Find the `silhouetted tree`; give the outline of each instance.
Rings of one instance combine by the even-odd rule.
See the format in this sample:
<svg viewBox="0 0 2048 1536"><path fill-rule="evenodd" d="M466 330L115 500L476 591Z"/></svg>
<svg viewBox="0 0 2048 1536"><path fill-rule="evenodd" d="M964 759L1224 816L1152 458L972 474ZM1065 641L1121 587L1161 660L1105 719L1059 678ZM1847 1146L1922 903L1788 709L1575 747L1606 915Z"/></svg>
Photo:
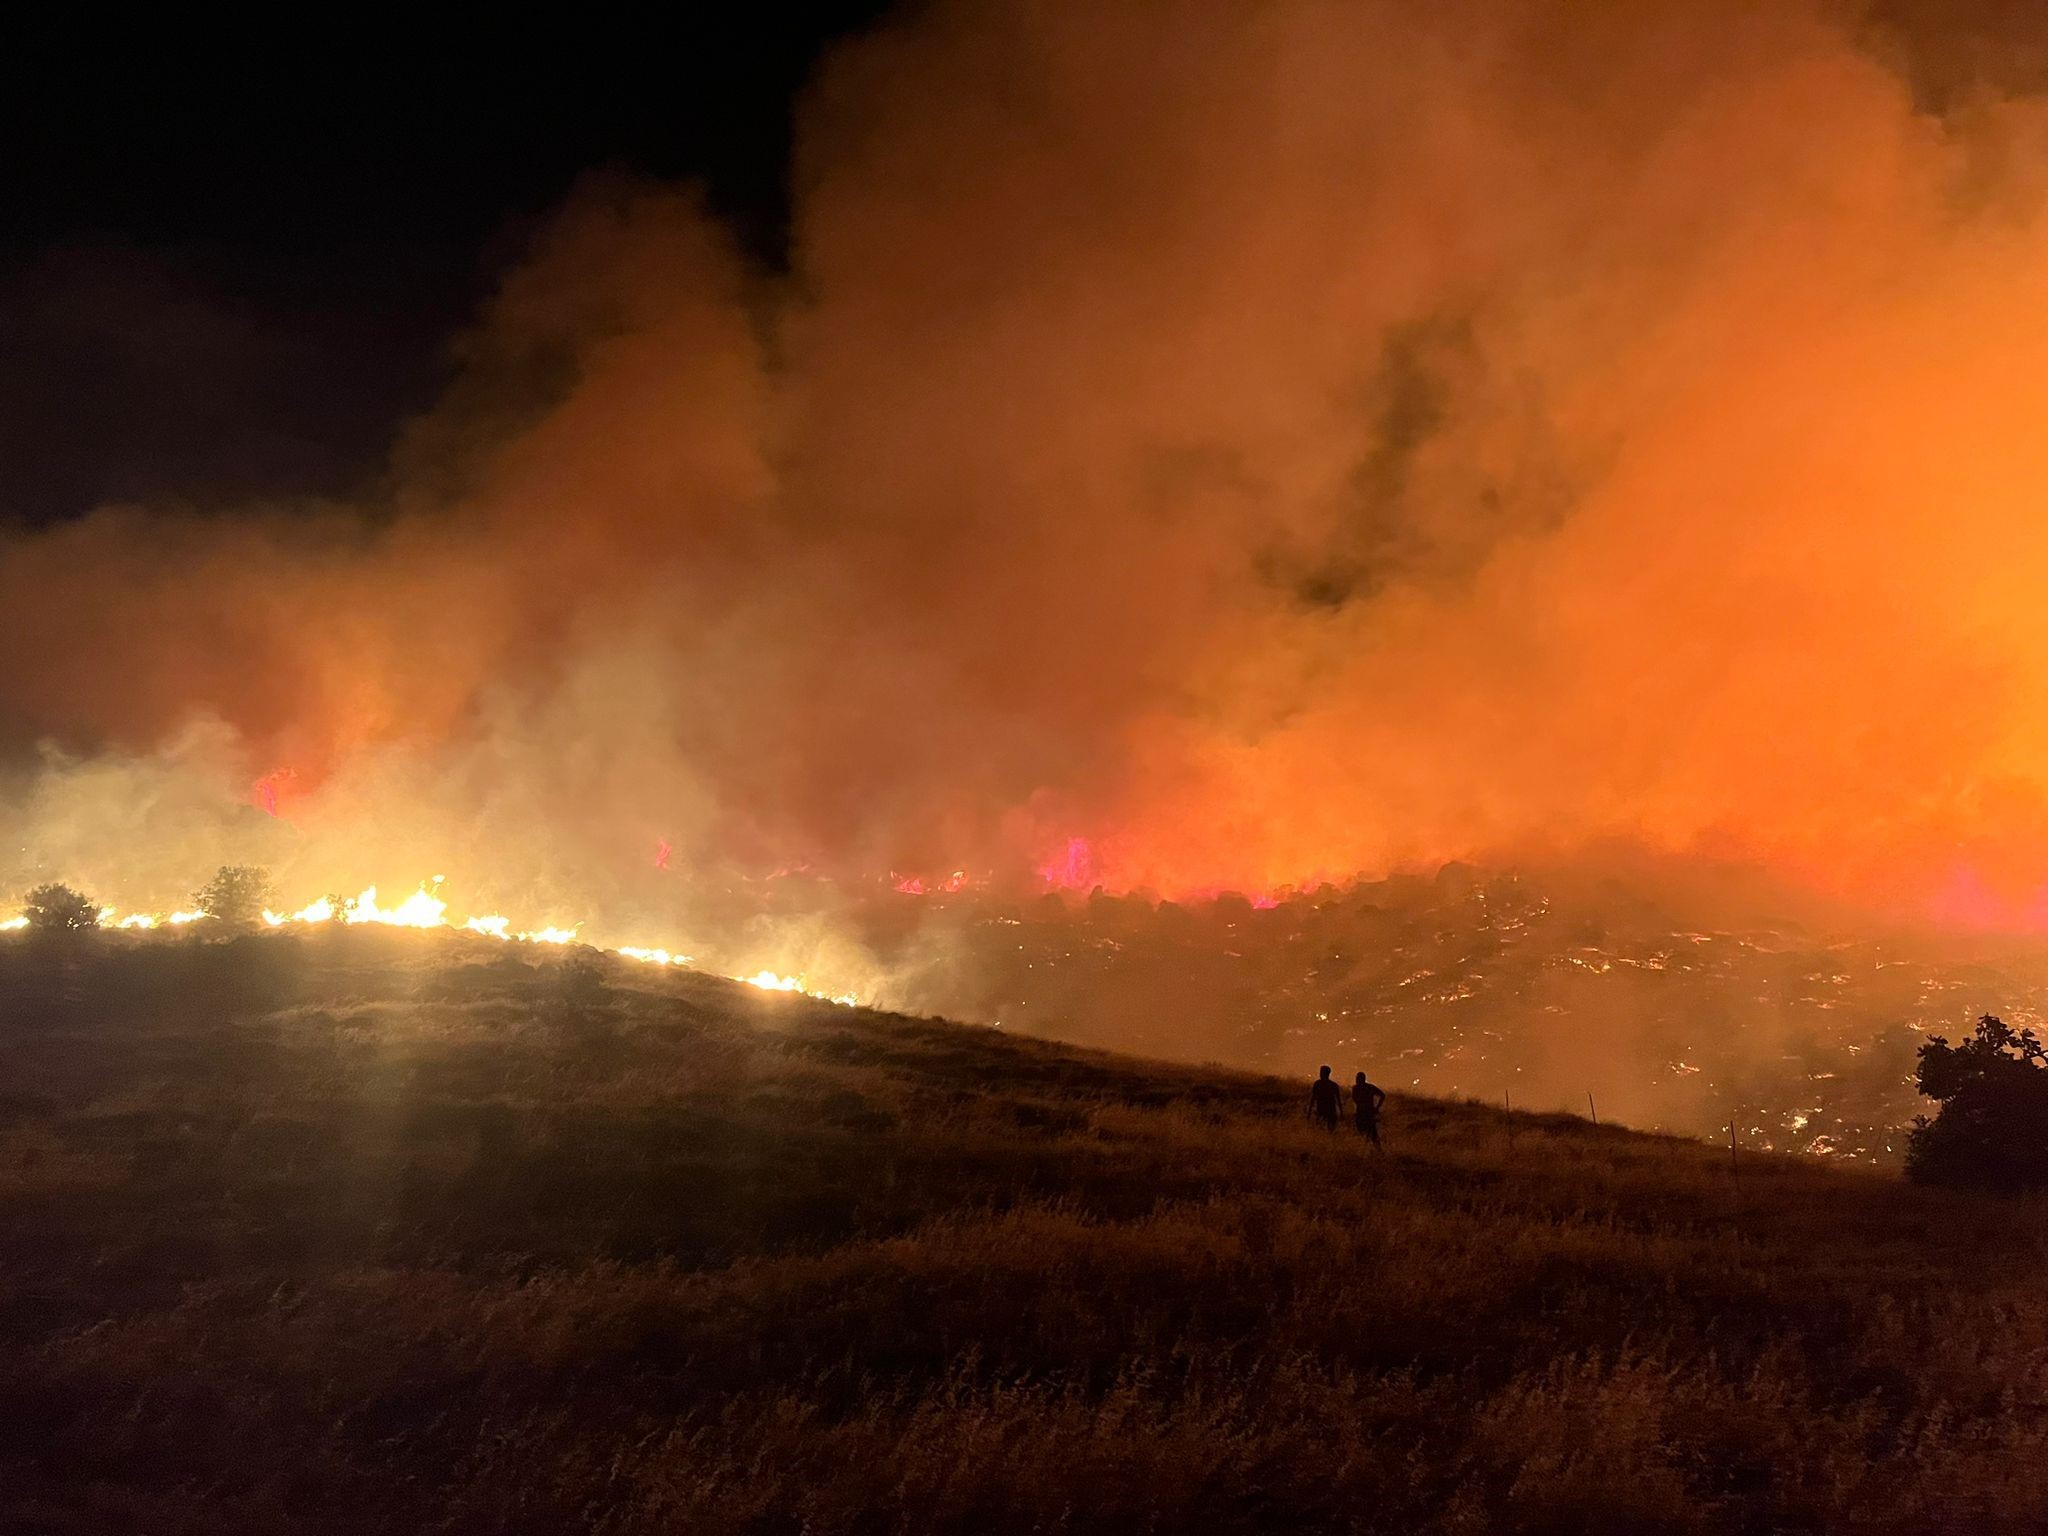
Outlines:
<svg viewBox="0 0 2048 1536"><path fill-rule="evenodd" d="M78 891L64 884L51 882L31 890L24 900L24 911L32 931L47 933L83 932L96 929L99 925L98 905Z"/></svg>
<svg viewBox="0 0 2048 1536"><path fill-rule="evenodd" d="M194 897L196 908L222 923L245 925L257 923L272 897L266 870L253 866L222 866Z"/></svg>
<svg viewBox="0 0 2048 1536"><path fill-rule="evenodd" d="M1994 1015L1979 1019L1974 1038L1954 1047L1941 1037L1931 1038L1920 1047L1917 1077L1920 1091L1943 1106L1935 1118L1918 1117L1908 1140L1906 1167L1910 1177L1925 1183L2011 1192L2048 1185L2048 1049L2031 1030L2015 1031Z"/></svg>

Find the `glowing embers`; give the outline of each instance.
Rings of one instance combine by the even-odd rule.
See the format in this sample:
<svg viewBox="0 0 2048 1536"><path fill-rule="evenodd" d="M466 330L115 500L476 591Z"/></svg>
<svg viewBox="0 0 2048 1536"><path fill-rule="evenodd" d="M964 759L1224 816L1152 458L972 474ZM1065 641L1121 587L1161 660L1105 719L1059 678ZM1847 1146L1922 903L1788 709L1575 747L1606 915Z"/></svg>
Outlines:
<svg viewBox="0 0 2048 1536"><path fill-rule="evenodd" d="M902 875L892 871L890 881L892 888L900 894L919 896L937 894L955 894L967 889L975 883L964 870L956 870L945 876L928 878L915 875Z"/></svg>

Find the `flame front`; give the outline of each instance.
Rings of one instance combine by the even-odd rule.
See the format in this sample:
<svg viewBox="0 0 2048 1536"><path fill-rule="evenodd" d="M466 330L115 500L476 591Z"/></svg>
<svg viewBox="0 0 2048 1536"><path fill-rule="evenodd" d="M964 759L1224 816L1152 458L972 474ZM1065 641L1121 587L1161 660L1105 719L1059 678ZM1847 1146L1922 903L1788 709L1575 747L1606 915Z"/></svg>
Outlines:
<svg viewBox="0 0 2048 1536"><path fill-rule="evenodd" d="M416 930L444 930L508 942L562 947L577 943L644 964L695 969L692 955L661 946L591 944L580 938L581 925L544 924L516 929L511 918L497 913L468 916L457 922L448 917L450 902L439 894L446 881L438 876L421 884L402 901L388 908L379 901L377 885L370 885L353 898L321 897L289 913L263 909L260 922L269 931L337 922L343 926L375 925ZM204 911L122 913L115 906L97 909L100 927L134 934L213 921ZM764 968L752 975L729 977L765 991L796 993L848 1006L858 1005L861 999L849 992L827 992L814 987L805 975L787 976ZM28 930L32 920L24 913L0 921L0 934Z"/></svg>

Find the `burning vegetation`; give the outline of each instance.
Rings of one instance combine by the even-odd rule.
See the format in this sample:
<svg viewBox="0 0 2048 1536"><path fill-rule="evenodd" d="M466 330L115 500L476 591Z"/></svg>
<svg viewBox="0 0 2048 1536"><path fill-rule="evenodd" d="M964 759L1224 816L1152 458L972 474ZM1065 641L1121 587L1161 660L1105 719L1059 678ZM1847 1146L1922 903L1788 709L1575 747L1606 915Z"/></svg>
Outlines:
<svg viewBox="0 0 2048 1536"><path fill-rule="evenodd" d="M803 1533L1130 1531L2038 1531L2048 1528L2043 1209L2048 1169L2048 518L2048 48L1951 52L1939 1L928 0L834 49L796 103L786 239L764 252L720 219L712 190L600 173L522 227L427 403L345 495L105 505L34 527L0 504L0 854L0 1238L0 1526L37 1531ZM1301 1125L1300 1083L1319 1065L1388 1090L1384 1156Z"/></svg>
<svg viewBox="0 0 2048 1536"><path fill-rule="evenodd" d="M521 945L590 947L579 940L576 927L543 926L516 930L509 918L496 914L451 918L449 903L438 893L446 881L438 875L392 906L380 903L375 885L352 897L324 896L291 913L278 913L261 904L271 885L266 871L248 866L225 866L197 894L194 910L168 913L122 913L114 907L96 907L89 898L67 886L53 882L28 893L22 914L0 922L0 930L45 935L81 935L104 928L118 932L147 932L204 923L228 931L261 927L272 931L332 924L340 928L367 924L400 929L453 931ZM851 1006L859 1000L851 995L820 993L801 976L788 977L766 969L735 979L766 991L801 992ZM658 965L690 966L692 957L662 949L622 945L610 951L632 961Z"/></svg>
<svg viewBox="0 0 2048 1536"><path fill-rule="evenodd" d="M0 646L22 658L0 687L18 772L7 802L28 846L96 885L147 887L244 793L320 847L308 863L479 871L601 898L623 863L797 867L930 884L967 869L1181 899L1623 842L1744 861L1897 915L1975 925L2038 925L2048 842L2040 693L2039 349L2029 329L2048 266L2048 112L2024 79L1939 71L1900 7L1676 3L1573 18L1535 2L1287 4L926 6L831 58L800 109L790 270L758 271L688 189L592 180L539 235L460 346L466 372L393 449L384 494L356 506L222 508L203 518L125 506L0 543Z"/></svg>
<svg viewBox="0 0 2048 1536"><path fill-rule="evenodd" d="M690 188L594 177L536 232L458 346L459 377L394 443L376 491L350 504L114 508L0 540L0 649L0 788L7 890L60 878L123 902L109 926L248 922L252 892L224 889L190 907L191 873L224 860L276 875L265 924L454 925L505 942L601 938L625 955L1184 1054L1288 1066L1343 1044L1441 1089L1574 1103L1589 1089L1618 1116L1879 1158L1911 1067L1897 1034L2032 998L2036 960L1999 954L2000 997L1908 932L2032 934L2048 925L2048 651L2039 617L2048 457L2033 318L2048 311L2048 97L2023 69L1954 68L1904 6L1661 4L1570 15L1541 2L922 6L830 57L799 107L787 266L748 256ZM1519 895L1420 933L1372 891L1404 870L1598 868L1614 848L1643 859L1751 867L1797 899L1835 897L1857 920L1785 936L1779 908L1590 939Z"/></svg>
<svg viewBox="0 0 2048 1536"><path fill-rule="evenodd" d="M235 921L209 909L269 887L262 870L223 869L184 911L127 914L55 885L3 928L65 932L100 927L129 942L175 933L205 942L253 929L278 936L360 928L436 932L525 951L607 952L638 964L727 975L760 989L953 1017L1019 1032L1294 1075L1334 1058L1359 1062L1397 1089L1605 1119L1818 1157L1897 1165L1916 1110L1915 1057L1925 1042L1997 1005L2028 1025L2048 987L2048 964L2034 943L1892 935L1848 939L1825 926L1747 924L1618 883L1498 875L1454 865L1427 879L1412 876L1253 901L1233 895L1186 903L1054 891L1023 899L989 887L914 894L900 878L848 887L798 872L735 887L676 887L663 945L628 942L653 926L647 916L535 921L463 908L447 880L429 879L398 900L373 887Z"/></svg>

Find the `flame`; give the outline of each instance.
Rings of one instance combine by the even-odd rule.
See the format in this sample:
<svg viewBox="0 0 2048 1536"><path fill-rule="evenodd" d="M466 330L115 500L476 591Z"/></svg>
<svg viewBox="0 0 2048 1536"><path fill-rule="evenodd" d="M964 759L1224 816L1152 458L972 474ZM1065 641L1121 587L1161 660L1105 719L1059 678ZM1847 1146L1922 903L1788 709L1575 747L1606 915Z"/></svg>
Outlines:
<svg viewBox="0 0 2048 1536"><path fill-rule="evenodd" d="M381 904L376 884L345 901L323 896L291 912L262 911L262 923L271 930L338 921L347 926L370 924L419 930L443 929L508 942L564 946L579 942L580 925L547 924L530 929L515 929L510 918L500 914L471 915L458 923L448 920L449 902L439 894L445 878L436 875L395 906ZM858 1006L861 1000L852 993L829 993L814 989L805 975L787 976L765 968L751 976L730 978L765 991L798 993L843 1005ZM138 932L185 925L209 917L200 911L119 914L117 907L100 908L101 925ZM592 945L628 960L662 966L693 967L693 956L663 947L621 946L614 948ZM0 932L16 932L31 926L26 913L0 920Z"/></svg>
<svg viewBox="0 0 2048 1536"><path fill-rule="evenodd" d="M180 926L206 918L210 914L200 911L184 911L167 914L155 913L139 913L119 914L117 908L110 906L99 909L99 926L127 931L150 931L166 925ZM0 929L25 925L25 918L13 923L0 924Z"/></svg>
<svg viewBox="0 0 2048 1536"><path fill-rule="evenodd" d="M800 975L792 978L764 969L751 976L733 978L763 991L800 993L816 999L846 1006L859 1006L859 999L852 994L832 994L813 990L807 983L807 978Z"/></svg>
<svg viewBox="0 0 2048 1536"><path fill-rule="evenodd" d="M430 928L442 926L447 903L435 896L429 886L424 885L395 908L381 908L377 900L377 889L373 884L348 905L342 919L348 924L375 923L414 928ZM441 883L438 876L433 883L436 887Z"/></svg>
<svg viewBox="0 0 2048 1536"><path fill-rule="evenodd" d="M1069 837L1058 854L1039 867L1039 874L1046 884L1057 889L1086 889L1097 882L1097 863L1093 846L1087 837Z"/></svg>
<svg viewBox="0 0 2048 1536"><path fill-rule="evenodd" d="M265 925L275 928L290 924L318 924L338 918L345 924L376 923L399 927L430 928L443 926L447 904L432 892L441 883L438 878L431 885L423 883L414 894L394 908L380 906L375 885L369 886L355 898L343 902L338 909L333 899L323 897L292 913L280 914L266 909L262 915Z"/></svg>
<svg viewBox="0 0 2048 1536"><path fill-rule="evenodd" d="M316 923L328 921L335 915L335 907L330 899L323 897L294 913L286 915L280 915L266 909L262 915L265 925L275 928L289 922L304 923Z"/></svg>

